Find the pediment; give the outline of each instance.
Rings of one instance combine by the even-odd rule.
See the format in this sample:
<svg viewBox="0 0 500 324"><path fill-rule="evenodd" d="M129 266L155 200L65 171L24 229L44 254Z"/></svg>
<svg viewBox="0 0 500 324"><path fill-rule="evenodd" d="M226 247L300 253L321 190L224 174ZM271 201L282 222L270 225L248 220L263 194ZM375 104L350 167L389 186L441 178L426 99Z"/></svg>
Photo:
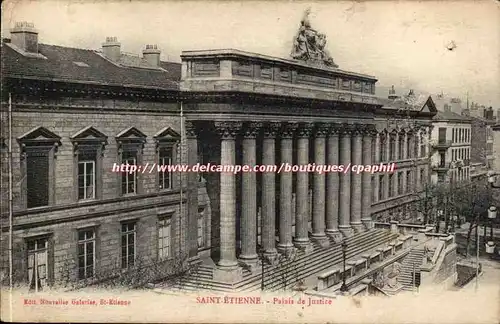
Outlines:
<svg viewBox="0 0 500 324"><path fill-rule="evenodd" d="M437 112L437 109L435 104L431 96L429 96L425 103L420 111L420 112L433 113Z"/></svg>
<svg viewBox="0 0 500 324"><path fill-rule="evenodd" d="M165 128L161 130L157 133L154 136L155 139L160 140L179 140L181 137L182 136L170 127L165 127Z"/></svg>
<svg viewBox="0 0 500 324"><path fill-rule="evenodd" d="M50 142L54 143L56 142L60 142L61 138L61 137L47 129L47 128L40 126L29 131L16 139L20 142Z"/></svg>
<svg viewBox="0 0 500 324"><path fill-rule="evenodd" d="M73 141L105 141L107 140L107 136L93 127L94 126L87 126L81 130L71 136L70 139Z"/></svg>
<svg viewBox="0 0 500 324"><path fill-rule="evenodd" d="M135 141L133 140L141 141L145 141L147 137L147 136L136 128L134 127L130 127L117 134L116 137L117 140L130 140Z"/></svg>

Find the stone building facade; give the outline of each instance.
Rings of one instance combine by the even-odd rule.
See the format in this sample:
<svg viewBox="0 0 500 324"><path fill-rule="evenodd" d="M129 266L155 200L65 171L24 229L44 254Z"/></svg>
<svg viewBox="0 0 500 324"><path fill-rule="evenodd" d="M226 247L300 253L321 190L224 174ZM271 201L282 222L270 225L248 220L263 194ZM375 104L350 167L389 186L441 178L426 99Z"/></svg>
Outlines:
<svg viewBox="0 0 500 324"><path fill-rule="evenodd" d="M327 244L329 235L337 240L371 229L381 215L397 218L395 210L402 214L417 197L418 186L412 185L428 177L427 137L435 110L431 98L410 113L411 125L388 124L388 119L406 120L397 108L374 97L376 78L367 75L233 50L182 52L182 64L160 61L160 51L153 45L147 45L141 57L122 54L117 38L107 38L100 51L87 50L39 44L33 26L21 24L13 29L11 39L2 42L3 91L2 96L2 138L6 145L12 137L14 264L16 279L32 283L35 276L44 285L69 280L90 280L115 270L126 271L150 262L159 262L168 267L177 262L215 262L214 278L229 282L241 279L241 265L255 266L261 254L269 256L308 248L312 242ZM154 164L272 165L293 164L339 165L348 168L346 172L319 172L161 173L149 168ZM350 172L353 165L368 165L397 162L395 173ZM8 234L8 195L2 195L2 234ZM131 173L115 172L118 164L134 165L143 168ZM7 163L2 163L2 193L8 192ZM2 249L2 270L8 267L8 250ZM8 161L5 144L2 150L2 162ZM9 96L12 103L11 117L7 112ZM8 133L7 120L12 119L12 133ZM2 235L2 246L7 246L8 235Z"/></svg>

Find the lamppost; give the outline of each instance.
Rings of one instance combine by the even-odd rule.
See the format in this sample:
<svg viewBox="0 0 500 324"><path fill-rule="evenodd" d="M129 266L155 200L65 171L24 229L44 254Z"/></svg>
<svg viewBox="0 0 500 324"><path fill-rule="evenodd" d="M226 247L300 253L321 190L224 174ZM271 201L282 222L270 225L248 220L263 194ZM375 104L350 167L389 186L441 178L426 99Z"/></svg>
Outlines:
<svg viewBox="0 0 500 324"><path fill-rule="evenodd" d="M343 274L342 278L343 282L340 288L340 292L347 292L348 290L348 288L346 284L346 254L347 244L344 239L341 244L342 249L343 263Z"/></svg>
<svg viewBox="0 0 500 324"><path fill-rule="evenodd" d="M493 234L493 221L496 217L497 213L497 209L495 206L491 206L488 210L488 218L490 221L490 241L488 241L485 245L486 253L491 254L495 253L494 252L495 246ZM486 242L486 238L485 236L485 240Z"/></svg>

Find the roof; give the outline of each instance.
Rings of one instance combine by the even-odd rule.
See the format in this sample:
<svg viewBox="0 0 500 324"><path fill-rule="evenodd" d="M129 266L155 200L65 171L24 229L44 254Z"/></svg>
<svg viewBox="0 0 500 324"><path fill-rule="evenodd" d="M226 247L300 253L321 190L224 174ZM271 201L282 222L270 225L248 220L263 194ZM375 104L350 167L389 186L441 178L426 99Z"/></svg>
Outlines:
<svg viewBox="0 0 500 324"><path fill-rule="evenodd" d="M436 115L433 117L433 121L448 121L467 122L472 122L472 119L469 117L463 116L450 111L438 111Z"/></svg>
<svg viewBox="0 0 500 324"><path fill-rule="evenodd" d="M119 64L110 61L104 57L98 51L42 44L38 44L39 55L24 55L12 45L8 39L4 39L1 47L3 77L27 78L44 80L73 82L106 85L115 85L128 87L149 88L167 90L178 90L181 76L181 64L162 61L159 68L146 67L142 58L126 54L122 54Z"/></svg>
<svg viewBox="0 0 500 324"><path fill-rule="evenodd" d="M387 109L398 110L402 111L407 110L411 110L421 112L427 105L431 112L436 111L436 108L432 98L430 96L420 95L418 96L413 96L406 100L402 98L393 99L385 98L377 98L378 103L382 105L382 108Z"/></svg>

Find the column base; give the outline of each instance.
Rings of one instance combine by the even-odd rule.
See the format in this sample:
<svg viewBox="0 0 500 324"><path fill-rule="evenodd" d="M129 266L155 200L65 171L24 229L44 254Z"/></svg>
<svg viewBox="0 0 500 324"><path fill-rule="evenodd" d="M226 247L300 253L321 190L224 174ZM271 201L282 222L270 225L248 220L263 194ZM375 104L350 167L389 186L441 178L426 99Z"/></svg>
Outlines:
<svg viewBox="0 0 500 324"><path fill-rule="evenodd" d="M313 249L313 247L309 239L302 239L294 241L295 246L298 250L305 251L303 252L307 254L310 253Z"/></svg>
<svg viewBox="0 0 500 324"><path fill-rule="evenodd" d="M257 269L259 264L258 255L256 254L252 255L246 255L248 256L240 255L238 261L240 265L248 269L253 273L256 271L256 267Z"/></svg>
<svg viewBox="0 0 500 324"><path fill-rule="evenodd" d="M233 267L218 267L214 269L213 274L213 280L215 281L229 283L235 283L241 281L243 277L242 270L242 268L241 268L237 266Z"/></svg>
<svg viewBox="0 0 500 324"><path fill-rule="evenodd" d="M339 230L340 232L344 238L349 237L351 237L354 233L353 229L349 226L346 225L342 226L343 225L339 226Z"/></svg>
<svg viewBox="0 0 500 324"><path fill-rule="evenodd" d="M223 268L233 268L238 266L238 262L235 260L229 260L221 259L217 264L218 267Z"/></svg>
<svg viewBox="0 0 500 324"><path fill-rule="evenodd" d="M363 224L366 230L369 230L373 228L374 227L374 223L371 218L366 218L368 219L362 219L361 221Z"/></svg>
<svg viewBox="0 0 500 324"><path fill-rule="evenodd" d="M327 235L323 233L319 233L321 234L312 234L311 239L313 241L319 245L324 248L326 248L330 246L330 242L328 239Z"/></svg>
<svg viewBox="0 0 500 324"><path fill-rule="evenodd" d="M364 231L365 229L362 223L360 222L356 222L354 223L355 222L351 223L350 224L355 234L356 233L360 233Z"/></svg>
<svg viewBox="0 0 500 324"><path fill-rule="evenodd" d="M342 233L337 229L335 229L329 230L327 228L326 233L329 237L330 237L337 243L338 243L342 241Z"/></svg>
<svg viewBox="0 0 500 324"><path fill-rule="evenodd" d="M293 257L293 256L295 253L295 248L293 244L291 243L287 243L285 244L278 244L277 249L279 253L284 254L287 258L289 257Z"/></svg>

